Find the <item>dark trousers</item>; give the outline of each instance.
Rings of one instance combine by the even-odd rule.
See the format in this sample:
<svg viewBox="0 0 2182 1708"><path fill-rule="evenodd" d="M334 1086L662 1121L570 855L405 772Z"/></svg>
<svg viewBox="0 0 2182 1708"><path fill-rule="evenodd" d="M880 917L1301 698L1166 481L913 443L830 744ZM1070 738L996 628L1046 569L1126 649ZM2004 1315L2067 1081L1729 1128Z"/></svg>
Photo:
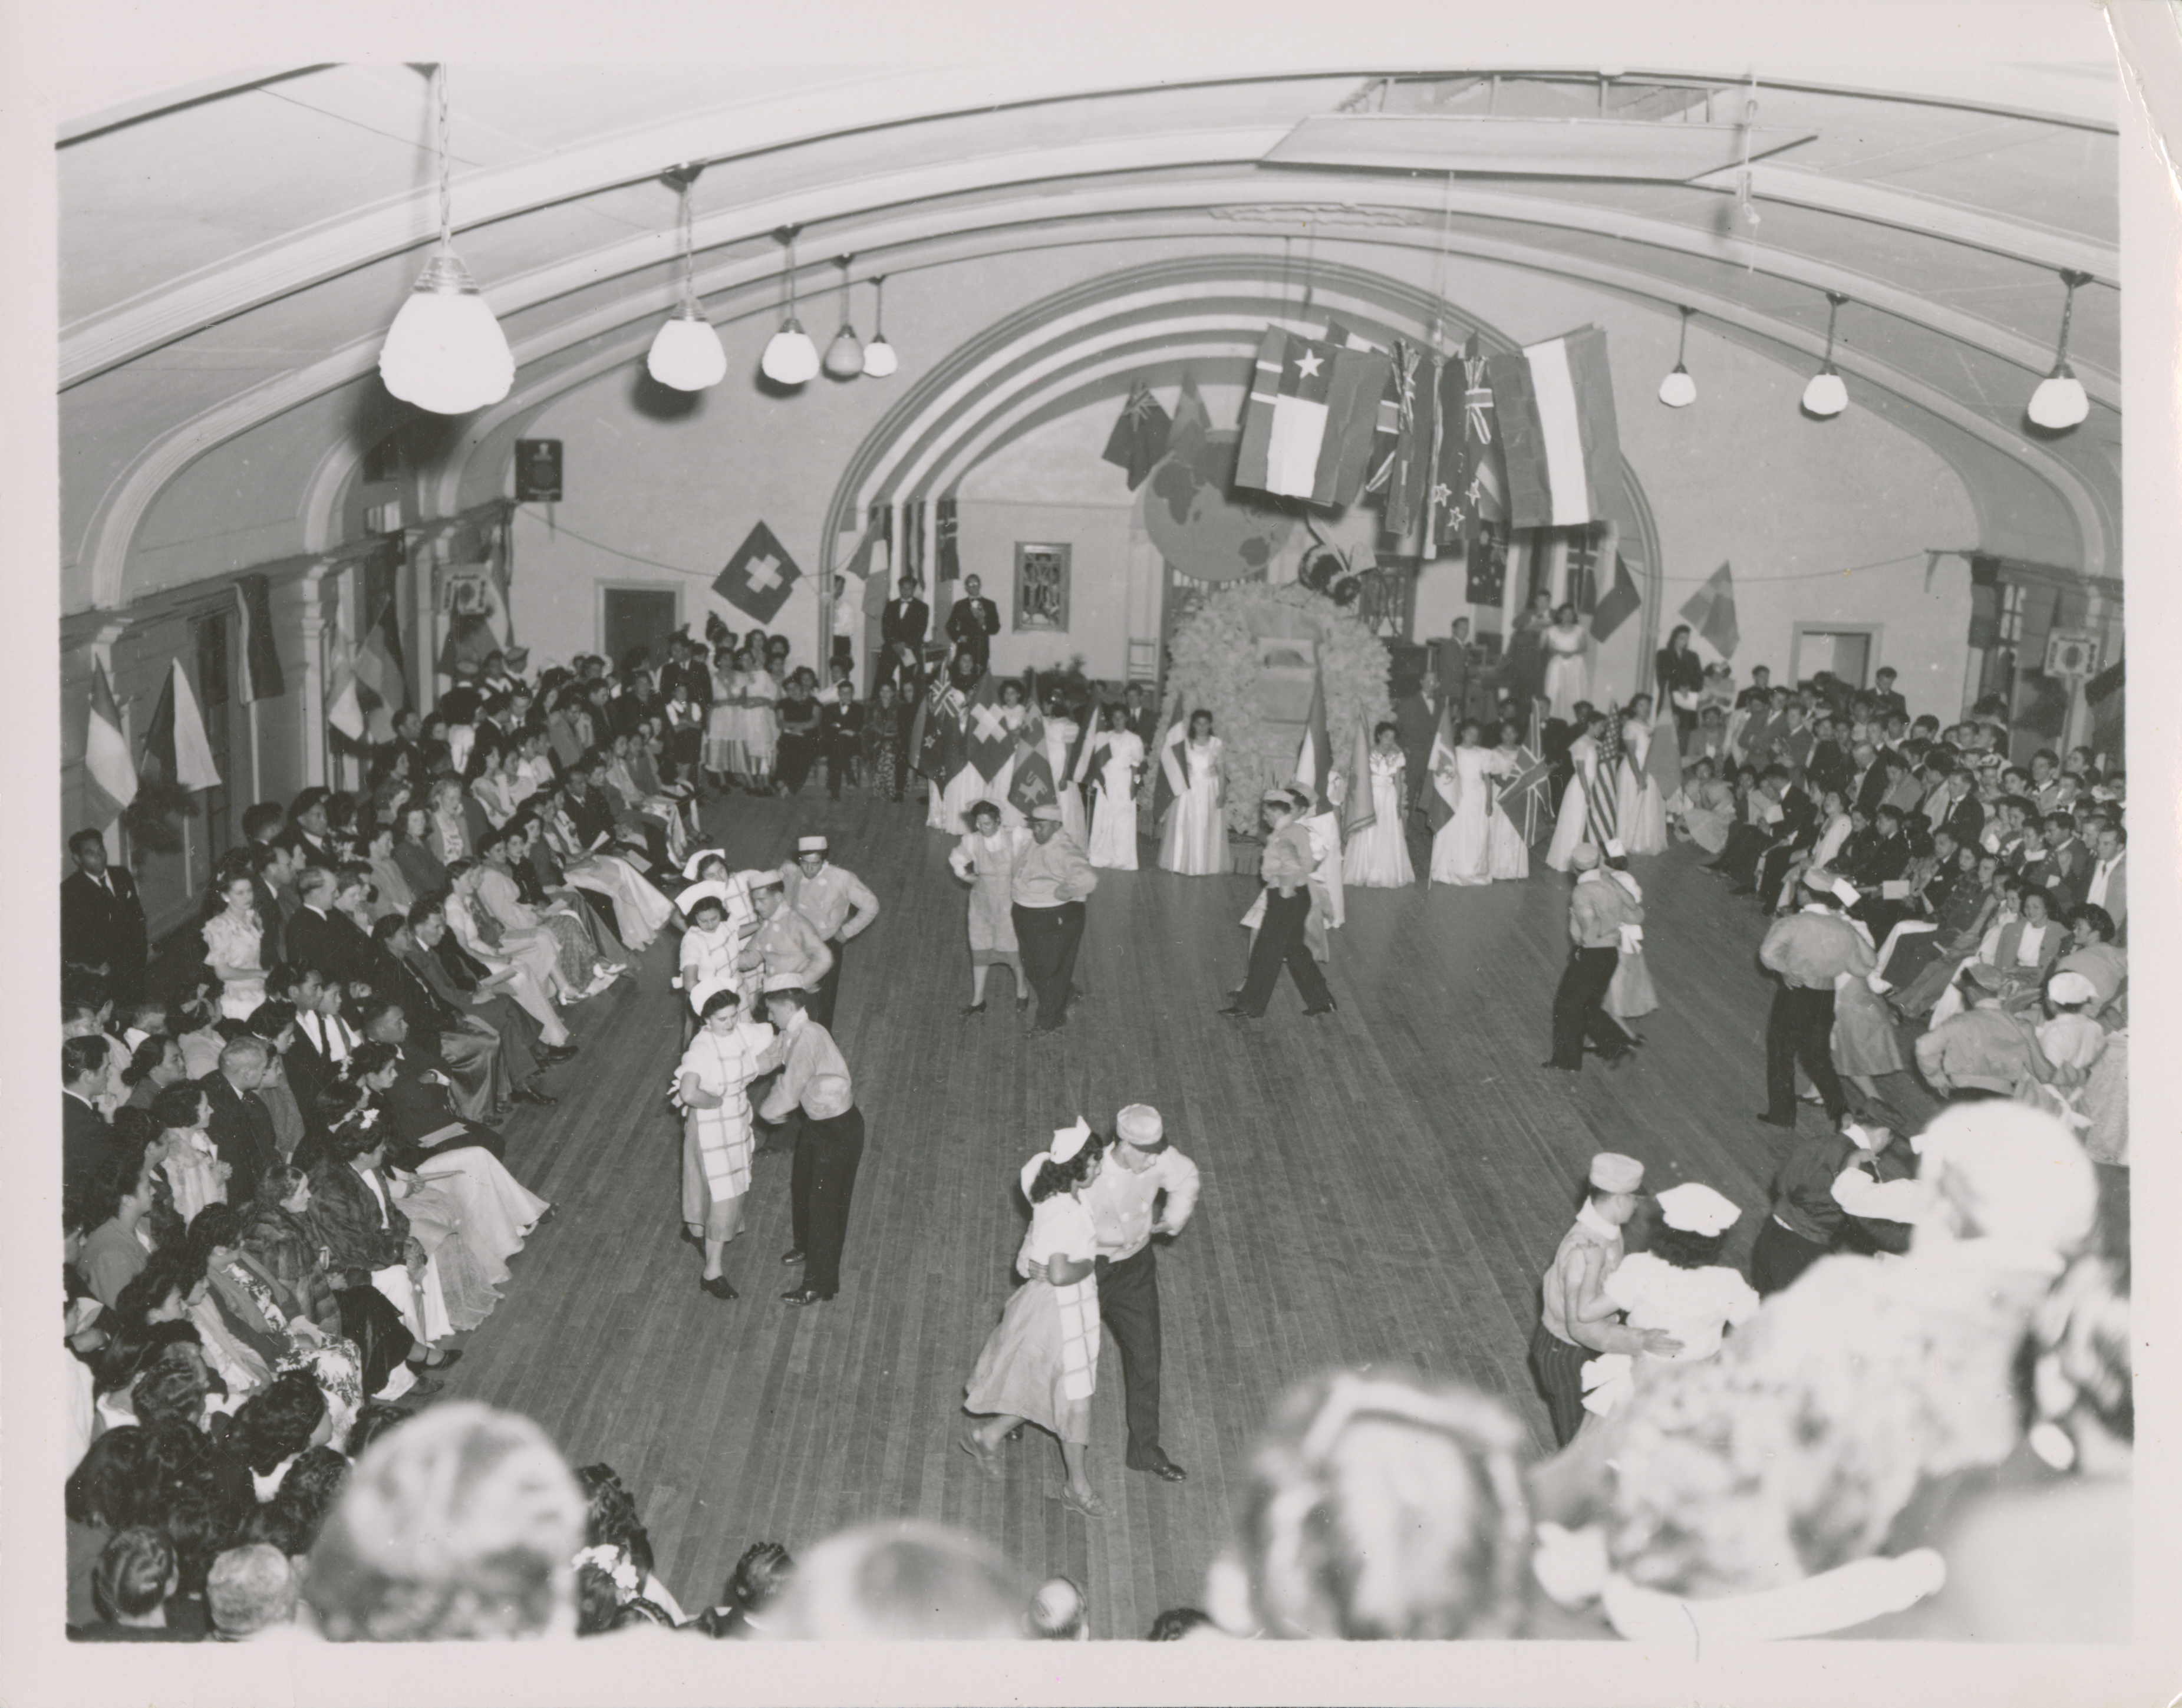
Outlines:
<svg viewBox="0 0 2182 1708"><path fill-rule="evenodd" d="M1160 1321L1155 1250L1149 1243L1141 1251L1116 1263L1099 1257L1095 1267L1101 1319L1114 1337L1121 1357L1127 1429L1125 1463L1133 1466L1160 1456Z"/></svg>
<svg viewBox="0 0 2182 1708"><path fill-rule="evenodd" d="M1764 1297L1787 1288L1806 1269L1828 1253L1829 1248L1792 1232L1769 1216L1754 1241L1751 1254L1750 1274L1753 1286Z"/></svg>
<svg viewBox="0 0 2182 1708"><path fill-rule="evenodd" d="M1565 1447L1578 1432L1585 1416L1581 1377L1582 1366L1597 1354L1559 1339L1541 1323L1535 1328L1530 1347L1529 1363L1540 1391L1547 1403L1557 1445Z"/></svg>
<svg viewBox="0 0 2182 1708"><path fill-rule="evenodd" d="M829 798L837 800L840 799L842 789L861 755L861 732L841 727L827 730L822 738L828 767L828 788Z"/></svg>
<svg viewBox="0 0 2182 1708"><path fill-rule="evenodd" d="M1235 1005L1254 1017L1265 1014L1283 965L1288 968L1308 1010L1324 1009L1333 1002L1321 971L1304 941L1304 928L1312 899L1308 887L1299 887L1294 894L1285 898L1268 886L1263 920L1251 952L1246 978Z"/></svg>
<svg viewBox="0 0 2182 1708"><path fill-rule="evenodd" d="M815 732L807 733L783 731L778 740L776 773L778 782L790 793L800 790L818 755L818 737Z"/></svg>
<svg viewBox="0 0 2182 1708"><path fill-rule="evenodd" d="M1085 926L1085 905L1077 900L1050 908L1028 908L1017 904L1011 909L1024 976L1039 999L1036 1028L1046 1031L1059 1026L1064 1020L1071 994L1073 970Z"/></svg>
<svg viewBox="0 0 2182 1708"><path fill-rule="evenodd" d="M1728 840L1722 852L1712 865L1739 883L1755 887L1757 862L1775 839L1768 830L1741 823L1731 826Z"/></svg>
<svg viewBox="0 0 2182 1708"><path fill-rule="evenodd" d="M833 957L829 968L811 992L806 1006L810 1018L831 1031L841 973L845 946L840 938L826 940Z"/></svg>
<svg viewBox="0 0 2182 1708"><path fill-rule="evenodd" d="M795 1143L791 1171L791 1213L794 1245L806 1254L803 1285L808 1290L829 1297L838 1291L839 1261L845 1241L855 1179L864 1147L864 1122L861 1111L853 1107L841 1115L818 1120L805 1114Z"/></svg>
<svg viewBox="0 0 2182 1708"><path fill-rule="evenodd" d="M1766 1038L1767 1117L1779 1125L1793 1126L1796 1114L1795 1069L1799 1064L1820 1095L1828 1121L1837 1124L1847 1108L1846 1097L1830 1058L1830 1037L1836 1001L1833 988L1794 988L1783 984L1775 992L1769 1017Z"/></svg>
<svg viewBox="0 0 2182 1708"><path fill-rule="evenodd" d="M1613 1059L1628 1049L1627 1036L1603 1011L1602 1004L1618 965L1619 948L1573 948L1553 1003L1553 1066L1580 1070L1586 1035L1602 1056Z"/></svg>

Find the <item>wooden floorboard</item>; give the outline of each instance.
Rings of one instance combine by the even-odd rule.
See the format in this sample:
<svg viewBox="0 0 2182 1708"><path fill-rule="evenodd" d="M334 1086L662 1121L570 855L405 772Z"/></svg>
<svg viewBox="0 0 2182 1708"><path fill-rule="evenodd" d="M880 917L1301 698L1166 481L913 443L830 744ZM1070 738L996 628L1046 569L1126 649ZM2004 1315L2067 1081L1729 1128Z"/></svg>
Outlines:
<svg viewBox="0 0 2182 1708"><path fill-rule="evenodd" d="M848 953L836 1026L868 1125L838 1301L806 1312L786 1307L789 1158L757 1159L745 1235L728 1254L740 1301L722 1304L698 1291L699 1258L678 1234L678 1131L663 1099L681 1042L670 942L651 949L633 978L571 1014L583 1053L551 1077L562 1103L510 1124L510 1167L557 1206L448 1380L449 1395L502 1404L538 1419L574 1463L612 1462L637 1493L666 1583L689 1611L711 1603L748 1542L778 1539L797 1549L862 1518L919 1515L992 1539L1033 1576L1063 1572L1088 1589L1097 1635L1140 1637L1158 1610L1194 1601L1245 1482L1250 1441L1286 1386L1328 1365L1403 1363L1459 1376L1508 1398L1542 1447L1551 1437L1524 1363L1541 1270L1568 1223L1587 1157L1609 1147L1642 1158L1651 1186L1704 1179L1746 1208L1730 1255L1747 1248L1786 1140L1751 1119L1763 1102L1763 1023L1770 987L1753 960L1764 921L1678 852L1636 864L1648 893L1648 955L1665 1006L1640 1024L1648 1044L1623 1072L1543 1073L1550 994L1565 957L1565 880L1542 870L1526 883L1352 893L1329 972L1338 1013L1308 1021L1286 981L1264 1022L1238 1028L1214 1013L1243 972L1247 879L1109 872L1093 898L1078 977L1091 991L1057 1038L1025 1037L1005 974L994 974L985 1015L966 1020L965 898L920 810L853 797L845 802L732 799L712 809L712 831L738 866L778 862L799 834L818 829L881 898L883 918ZM1061 1506L1058 1451L1037 1431L1004 1450L1005 1479L989 1483L955 1447L963 1379L1005 1300L1026 1213L1014 1190L1019 1163L1078 1113L1108 1128L1118 1105L1151 1102L1205 1176L1197 1218L1159 1257L1164 1330L1162 1441L1191 1477L1177 1486L1125 1472L1119 1362L1109 1341L1093 1407L1093 1476L1116 1512L1095 1525ZM1900 1076L1882 1088L1915 1114L1925 1103Z"/></svg>

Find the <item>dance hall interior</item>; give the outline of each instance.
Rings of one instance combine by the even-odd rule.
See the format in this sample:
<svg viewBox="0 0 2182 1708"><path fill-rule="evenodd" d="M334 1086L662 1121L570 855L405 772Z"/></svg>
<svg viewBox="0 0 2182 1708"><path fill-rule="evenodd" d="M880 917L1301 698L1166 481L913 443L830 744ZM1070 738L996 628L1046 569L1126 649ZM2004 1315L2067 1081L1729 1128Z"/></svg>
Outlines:
<svg viewBox="0 0 2182 1708"><path fill-rule="evenodd" d="M1159 28L1142 8L992 57L940 29L911 57L840 38L748 64L698 23L687 55L538 60L485 36L403 58L194 44L170 65L55 61L58 668L61 1126L19 1141L37 1287L60 1207L65 1329L10 1396L11 1422L57 1446L15 1577L64 1681L130 1640L266 1646L536 1638L702 1673L706 1640L1182 1640L1198 1667L1281 1639L1521 1640L1681 1663L1813 1641L1883 1672L1887 1644L2046 1645L2019 1679L2085 1682L2158 1639L2132 1451L2129 838L2163 838L2161 754L2130 805L2124 520L2124 190L2160 167L2128 54L2169 8L1945 4L1825 16L1576 7L1598 35L1472 5Z"/></svg>

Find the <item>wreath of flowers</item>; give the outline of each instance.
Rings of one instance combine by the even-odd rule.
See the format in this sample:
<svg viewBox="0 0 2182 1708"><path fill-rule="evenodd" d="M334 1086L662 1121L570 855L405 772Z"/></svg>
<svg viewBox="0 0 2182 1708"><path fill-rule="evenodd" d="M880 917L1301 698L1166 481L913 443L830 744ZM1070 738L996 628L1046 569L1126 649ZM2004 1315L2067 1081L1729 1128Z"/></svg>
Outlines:
<svg viewBox="0 0 2182 1708"><path fill-rule="evenodd" d="M573 1557L572 1567L579 1573L586 1565L596 1568L612 1580L618 1600L625 1602L637 1595L642 1587L642 1578L625 1548L610 1545L592 1545L581 1550Z"/></svg>
<svg viewBox="0 0 2182 1708"><path fill-rule="evenodd" d="M1197 610L1177 625L1170 647L1169 699L1179 694L1185 711L1210 710L1223 743L1227 784L1224 812L1229 831L1249 834L1258 827L1260 797L1265 788L1293 780L1298 739L1293 726L1270 726L1256 714L1255 691L1261 674L1257 638L1293 626L1293 613L1302 613L1316 643L1334 766L1346 770L1360 722L1365 729L1390 716L1388 654L1383 643L1360 620L1327 597L1297 583L1275 587L1260 583L1238 583L1210 591Z"/></svg>

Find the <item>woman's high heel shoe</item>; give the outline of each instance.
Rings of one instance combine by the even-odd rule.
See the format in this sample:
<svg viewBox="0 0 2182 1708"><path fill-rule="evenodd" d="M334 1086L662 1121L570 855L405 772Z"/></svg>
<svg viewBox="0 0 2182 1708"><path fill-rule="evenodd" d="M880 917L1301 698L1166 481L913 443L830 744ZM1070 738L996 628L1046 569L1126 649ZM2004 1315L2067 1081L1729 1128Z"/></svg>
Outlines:
<svg viewBox="0 0 2182 1708"><path fill-rule="evenodd" d="M1094 1492L1087 1498L1078 1497L1072 1487L1064 1484L1061 1497L1065 1506L1088 1518L1102 1519L1110 1516L1111 1508Z"/></svg>

